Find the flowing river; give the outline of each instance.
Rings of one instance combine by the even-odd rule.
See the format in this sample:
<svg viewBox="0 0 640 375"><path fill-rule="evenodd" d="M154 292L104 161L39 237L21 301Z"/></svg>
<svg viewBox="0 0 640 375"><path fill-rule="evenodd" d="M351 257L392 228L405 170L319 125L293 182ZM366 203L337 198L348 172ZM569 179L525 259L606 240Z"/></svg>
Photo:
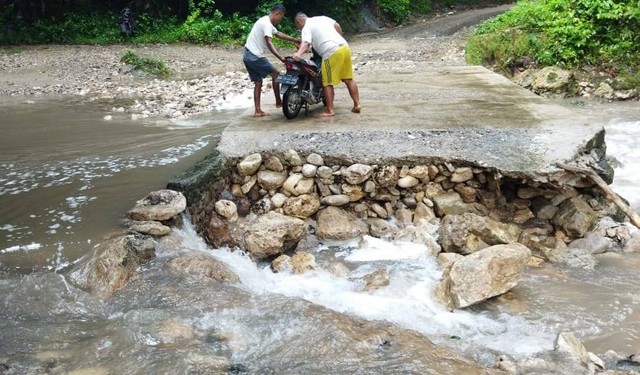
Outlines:
<svg viewBox="0 0 640 375"><path fill-rule="evenodd" d="M150 191L164 187L169 179L200 160L215 147L223 128L251 104L244 96L233 105L193 119L181 121L131 120L124 115L106 121L100 105L50 99L31 104L17 100L0 108L0 288L0 373L23 374L41 373L64 374L214 373L255 374L321 374L458 373L462 370L427 356L419 345L425 337L439 345L449 347L485 365L493 365L501 352L519 358L551 348L558 332L574 331L591 352L601 355L609 349L628 354L640 352L640 275L640 253L603 256L595 270L569 269L551 266L528 270L522 282L505 298L462 311L450 312L430 297L441 273L437 265L421 248L407 244L399 246L371 238L362 246L316 249L316 257L341 258L357 277L385 265L390 272L392 284L371 294L359 292L357 281L337 278L321 270L302 275L276 274L236 252L208 248L188 222L178 234L186 251L207 252L228 264L241 280L240 285L220 285L213 281L178 277L163 270L167 252L160 248L156 259L140 268L139 277L108 301L99 300L74 286L74 265L91 257L94 246L119 227L124 212ZM609 156L616 159L616 177L612 187L638 210L640 203L640 185L636 179L640 164L640 109L636 103L592 103L573 100L562 104L591 116L605 126Z"/></svg>

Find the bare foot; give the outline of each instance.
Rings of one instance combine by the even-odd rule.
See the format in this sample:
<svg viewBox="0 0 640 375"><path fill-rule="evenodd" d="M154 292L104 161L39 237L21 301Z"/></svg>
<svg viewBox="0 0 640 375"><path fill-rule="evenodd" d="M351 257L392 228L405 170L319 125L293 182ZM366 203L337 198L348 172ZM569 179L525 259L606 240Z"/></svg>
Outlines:
<svg viewBox="0 0 640 375"><path fill-rule="evenodd" d="M323 118L335 116L335 112L329 112L323 111L316 116L322 118Z"/></svg>
<svg viewBox="0 0 640 375"><path fill-rule="evenodd" d="M266 112L262 111L258 111L254 113L254 117L259 117L270 116L270 114Z"/></svg>
<svg viewBox="0 0 640 375"><path fill-rule="evenodd" d="M356 113L360 113L361 111L361 107L359 104L358 106L354 106L351 111L351 112Z"/></svg>

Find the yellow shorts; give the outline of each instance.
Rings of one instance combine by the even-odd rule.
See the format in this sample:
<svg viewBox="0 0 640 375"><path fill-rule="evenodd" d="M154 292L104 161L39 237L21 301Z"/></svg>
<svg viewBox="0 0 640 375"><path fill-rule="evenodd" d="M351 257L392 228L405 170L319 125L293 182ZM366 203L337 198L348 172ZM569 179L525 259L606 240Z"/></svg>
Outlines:
<svg viewBox="0 0 640 375"><path fill-rule="evenodd" d="M345 46L340 47L327 59L322 61L321 70L323 86L334 86L338 84L343 80L348 79L353 79L354 72L352 64L351 54L349 46L345 44Z"/></svg>

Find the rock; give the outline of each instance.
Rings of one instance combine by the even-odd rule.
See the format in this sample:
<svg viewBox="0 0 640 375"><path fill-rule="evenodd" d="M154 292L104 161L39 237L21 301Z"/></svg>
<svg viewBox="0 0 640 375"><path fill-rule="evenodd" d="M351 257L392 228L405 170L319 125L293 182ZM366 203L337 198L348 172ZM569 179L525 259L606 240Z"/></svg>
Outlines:
<svg viewBox="0 0 640 375"><path fill-rule="evenodd" d="M397 185L401 188L410 188L415 186L419 184L420 182L418 179L412 176L406 176L404 177L399 179Z"/></svg>
<svg viewBox="0 0 640 375"><path fill-rule="evenodd" d="M408 174L408 175L416 178L420 180L420 182L425 183L429 182L430 179L429 174L429 166L420 165L409 169Z"/></svg>
<svg viewBox="0 0 640 375"><path fill-rule="evenodd" d="M502 244L517 243L520 237L522 231L517 225L499 222L490 218L471 213L466 213L461 215L448 215L443 218L440 230L440 242L444 251L460 253L464 255L473 253L484 248L494 245Z"/></svg>
<svg viewBox="0 0 640 375"><path fill-rule="evenodd" d="M459 167L461 168L456 168L450 178L451 182L456 183L460 183L468 181L472 179L473 179L473 171L471 168L467 167Z"/></svg>
<svg viewBox="0 0 640 375"><path fill-rule="evenodd" d="M211 256L205 254L189 253L190 254L185 254L173 259L167 263L167 267L172 271L188 275L210 278L220 282L227 282L236 283L240 282L240 278L229 269L227 265Z"/></svg>
<svg viewBox="0 0 640 375"><path fill-rule="evenodd" d="M569 71L554 67L545 67L534 75L532 85L534 91L540 93L548 92L553 93L559 93L565 90L573 78L573 74Z"/></svg>
<svg viewBox="0 0 640 375"><path fill-rule="evenodd" d="M286 180L282 186L284 190L292 195L298 196L299 195L312 193L314 185L314 180L309 178L305 178L302 174L294 173L289 176Z"/></svg>
<svg viewBox="0 0 640 375"><path fill-rule="evenodd" d="M298 153L294 150L290 149L290 150L286 151L284 156L287 163L291 166L302 166L302 160Z"/></svg>
<svg viewBox="0 0 640 375"><path fill-rule="evenodd" d="M329 167L325 166L321 166L317 168L316 175L318 178L325 179L330 179L333 175L333 170Z"/></svg>
<svg viewBox="0 0 640 375"><path fill-rule="evenodd" d="M394 165L388 165L380 168L380 170L376 173L374 178L378 185L379 186L385 188L396 186L398 182L399 176L399 172L398 168Z"/></svg>
<svg viewBox="0 0 640 375"><path fill-rule="evenodd" d="M394 242L401 241L406 241L425 245L429 254L434 256L441 252L441 247L436 240L437 236L438 226L430 223L429 221L423 219L417 221L414 225L410 225L396 232L394 236Z"/></svg>
<svg viewBox="0 0 640 375"><path fill-rule="evenodd" d="M344 263L338 262L331 262L327 268L328 273L329 272L336 277L340 278L344 278L348 277L351 271L349 269Z"/></svg>
<svg viewBox="0 0 640 375"><path fill-rule="evenodd" d="M296 252L291 258L290 262L291 264L292 272L295 274L301 274L306 272L312 270L316 269L318 267L315 261L315 257L311 253L307 252Z"/></svg>
<svg viewBox="0 0 640 375"><path fill-rule="evenodd" d="M278 208L279 208L283 207L287 199L287 198L284 194L280 193L275 193L271 198L271 200L273 207Z"/></svg>
<svg viewBox="0 0 640 375"><path fill-rule="evenodd" d="M577 239L571 242L568 246L569 249L573 249L577 250L586 254L600 254L608 251L613 245L613 241L609 238L602 236L592 232L589 232L582 238Z"/></svg>
<svg viewBox="0 0 640 375"><path fill-rule="evenodd" d="M237 208L234 202L227 200L220 200L215 203L214 208L217 213L228 221L233 222L237 221L238 217Z"/></svg>
<svg viewBox="0 0 640 375"><path fill-rule="evenodd" d="M205 238L209 243L212 247L217 248L227 247L234 248L239 246L236 240L231 234L228 226L226 222L216 213L212 213L208 224L205 231Z"/></svg>
<svg viewBox="0 0 640 375"><path fill-rule="evenodd" d="M412 225L413 221L413 214L411 210L405 209L399 209L395 211L394 216L398 222L401 228L402 227L403 228L407 226Z"/></svg>
<svg viewBox="0 0 640 375"><path fill-rule="evenodd" d="M172 190L164 189L149 193L146 197L141 200L137 201L135 206L131 210L127 212L126 216L131 219L141 221L164 221L170 219L184 211L186 207L186 199L182 193Z"/></svg>
<svg viewBox="0 0 640 375"><path fill-rule="evenodd" d="M354 202L358 201L363 198L367 195L366 193L360 185L356 185L344 184L341 186L342 194L346 194L349 198L350 202Z"/></svg>
<svg viewBox="0 0 640 375"><path fill-rule="evenodd" d="M246 182L241 186L241 190L242 194L249 194L251 191L255 186L258 180L257 176L250 176L252 177L248 178Z"/></svg>
<svg viewBox="0 0 640 375"><path fill-rule="evenodd" d="M265 168L268 170L276 172L282 172L284 171L284 167L282 163L279 158L273 155L268 157L266 161L264 163Z"/></svg>
<svg viewBox="0 0 640 375"><path fill-rule="evenodd" d="M310 178L314 178L316 175L318 167L312 164L304 164L302 168L302 175L305 177Z"/></svg>
<svg viewBox="0 0 640 375"><path fill-rule="evenodd" d="M129 280L136 272L137 267L155 256L155 242L149 237L137 235L130 235L117 234L98 245L96 252L97 256L94 262L89 263L86 281L86 286L89 291L100 297L108 297L121 288L126 285Z"/></svg>
<svg viewBox="0 0 640 375"><path fill-rule="evenodd" d="M545 220L551 220L556 213L558 208L554 205L548 199L541 197L537 197L532 200L531 205L532 212L538 219Z"/></svg>
<svg viewBox="0 0 640 375"><path fill-rule="evenodd" d="M569 248L560 246L555 248L543 248L544 255L550 262L564 264L573 268L594 269L597 262L593 255L581 249Z"/></svg>
<svg viewBox="0 0 640 375"><path fill-rule="evenodd" d="M422 202L418 202L414 211L414 216L413 220L414 224L421 220L431 221L435 219L436 217L434 209Z"/></svg>
<svg viewBox="0 0 640 375"><path fill-rule="evenodd" d="M636 98L638 95L638 91L634 89L630 89L626 90L616 90L614 93L614 98L617 100L630 100Z"/></svg>
<svg viewBox="0 0 640 375"><path fill-rule="evenodd" d="M380 268L374 272L363 277L362 280L366 283L362 291L369 292L385 287L389 285L390 281L389 272L384 268Z"/></svg>
<svg viewBox="0 0 640 375"><path fill-rule="evenodd" d="M257 181L260 186L266 190L274 190L280 188L284 184L287 179L287 172L278 172L270 170L263 170L257 173Z"/></svg>
<svg viewBox="0 0 640 375"><path fill-rule="evenodd" d="M450 267L457 261L464 258L464 256L460 254L456 253L449 253L443 252L438 254L436 260L441 269L444 270L448 269Z"/></svg>
<svg viewBox="0 0 640 375"><path fill-rule="evenodd" d="M261 216L254 222L248 225L245 232L246 250L256 259L263 259L270 256L281 254L288 248L293 247L302 237L305 231L304 222L300 219L280 214L270 210L267 214Z"/></svg>
<svg viewBox="0 0 640 375"><path fill-rule="evenodd" d="M442 194L437 195L432 198L435 206L436 212L439 217L443 217L447 215L458 215L462 214L466 212L470 212L475 211L473 207L463 202L459 194L455 192L447 192Z"/></svg>
<svg viewBox="0 0 640 375"><path fill-rule="evenodd" d="M312 153L308 155L307 160L308 163L317 166L322 166L324 165L324 161L321 155L320 155L316 153Z"/></svg>
<svg viewBox="0 0 640 375"><path fill-rule="evenodd" d="M349 196L344 194L339 194L341 195L330 195L322 198L320 202L322 205L335 206L342 206L347 204L351 202Z"/></svg>
<svg viewBox="0 0 640 375"><path fill-rule="evenodd" d="M477 193L476 189L470 186L460 183L459 183L454 186L454 190L461 196L463 202L466 203L472 203L476 201L477 197Z"/></svg>
<svg viewBox="0 0 640 375"><path fill-rule="evenodd" d="M279 273L292 271L291 270L291 259L288 255L282 254L272 261L270 265L271 270L275 273Z"/></svg>
<svg viewBox="0 0 640 375"><path fill-rule="evenodd" d="M597 215L593 209L581 198L578 196L564 202L560 205L556 214L553 218L553 223L564 230L566 234L575 238L582 237L596 225L597 221Z"/></svg>
<svg viewBox="0 0 640 375"><path fill-rule="evenodd" d="M370 232L371 236L379 238L383 238L385 237L392 236L399 231L398 227L390 222L379 218L371 218L367 220L367 223L370 227Z"/></svg>
<svg viewBox="0 0 640 375"><path fill-rule="evenodd" d="M292 197L287 199L284 205L284 211L287 215L299 218L306 219L317 213L320 208L320 200L318 196L314 194L305 194L297 197Z"/></svg>
<svg viewBox="0 0 640 375"><path fill-rule="evenodd" d="M589 361L589 357L588 353L586 349L582 343L573 333L567 332L563 332L557 335L554 345L554 349L558 352L566 354L578 361L587 364Z"/></svg>
<svg viewBox="0 0 640 375"><path fill-rule="evenodd" d="M602 82L593 93L594 96L601 98L611 100L609 99L613 99L614 95L614 91L612 87L607 83L606 82Z"/></svg>
<svg viewBox="0 0 640 375"><path fill-rule="evenodd" d="M258 215L263 215L272 210L272 202L270 201L272 200L267 197L263 197L255 202L251 207L251 211Z"/></svg>
<svg viewBox="0 0 640 375"><path fill-rule="evenodd" d="M162 223L155 221L136 221L131 223L129 227L130 230L143 234L159 237L168 235L171 231L171 228L162 224Z"/></svg>
<svg viewBox="0 0 640 375"><path fill-rule="evenodd" d="M530 250L521 244L511 244L507 245L497 245L479 251L454 262L452 266L444 272L442 279L436 288L436 296L443 301L449 309L464 308L498 295L505 293L517 285L521 278L524 269L531 254Z"/></svg>
<svg viewBox="0 0 640 375"><path fill-rule="evenodd" d="M316 235L319 239L334 240L347 240L355 238L365 233L357 218L352 214L346 211L336 207L327 207L327 208L320 210L317 215L317 226Z"/></svg>
<svg viewBox="0 0 640 375"><path fill-rule="evenodd" d="M343 170L341 174L348 183L353 185L357 185L366 181L373 173L373 169L371 166L362 164L354 164Z"/></svg>
<svg viewBox="0 0 640 375"><path fill-rule="evenodd" d="M516 194L518 198L523 199L532 199L536 197L542 196L544 193L544 191L538 188L529 186L521 186L523 187L519 187Z"/></svg>
<svg viewBox="0 0 640 375"><path fill-rule="evenodd" d="M249 155L237 164L237 168L238 172L241 176L249 176L255 174L258 170L262 162L262 157L258 152L253 154Z"/></svg>

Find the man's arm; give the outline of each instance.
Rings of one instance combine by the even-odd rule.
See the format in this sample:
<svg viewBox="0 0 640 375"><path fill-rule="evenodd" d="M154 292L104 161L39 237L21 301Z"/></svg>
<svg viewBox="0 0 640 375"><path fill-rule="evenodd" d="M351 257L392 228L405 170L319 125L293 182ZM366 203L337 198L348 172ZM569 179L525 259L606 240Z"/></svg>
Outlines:
<svg viewBox="0 0 640 375"><path fill-rule="evenodd" d="M293 56L294 60L296 61L300 61L302 54L306 52L309 49L310 45L311 44L305 41L302 41L298 50Z"/></svg>
<svg viewBox="0 0 640 375"><path fill-rule="evenodd" d="M294 43L298 45L301 43L301 39L292 37L279 31L274 35L280 39Z"/></svg>
<svg viewBox="0 0 640 375"><path fill-rule="evenodd" d="M272 38L268 36L265 36L265 40L268 48L271 52L277 58L281 61L284 62L284 56L283 58L276 49L274 45L273 46Z"/></svg>
<svg viewBox="0 0 640 375"><path fill-rule="evenodd" d="M335 22L334 25L335 30L342 36L343 36L343 31L340 24L337 22Z"/></svg>

